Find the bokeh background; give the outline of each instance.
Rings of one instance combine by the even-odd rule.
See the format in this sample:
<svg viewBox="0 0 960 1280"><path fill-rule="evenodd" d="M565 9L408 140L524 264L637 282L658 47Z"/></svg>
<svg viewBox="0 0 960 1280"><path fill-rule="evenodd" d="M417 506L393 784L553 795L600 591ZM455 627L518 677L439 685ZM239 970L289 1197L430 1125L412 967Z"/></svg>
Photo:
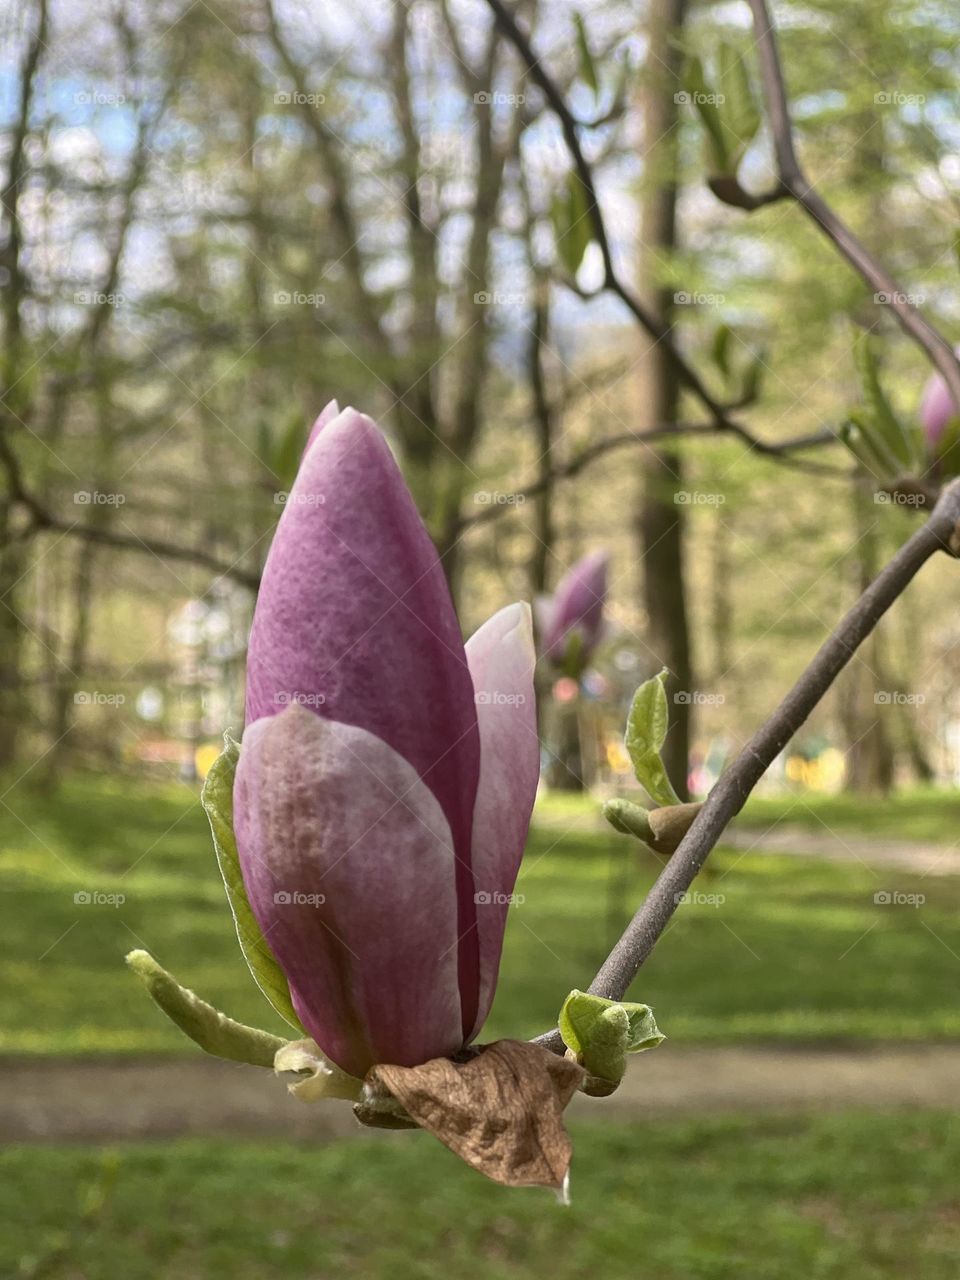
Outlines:
<svg viewBox="0 0 960 1280"><path fill-rule="evenodd" d="M573 1207L488 1185L423 1134L368 1135L337 1109L306 1108L265 1073L206 1061L147 1001L121 960L139 946L232 1016L279 1030L240 959L198 796L225 729L242 725L244 650L258 577L313 417L333 396L381 420L439 549L466 634L500 604L548 594L585 552L610 552L605 638L582 673L540 667L544 780L508 930L500 990L485 1038L546 1030L570 988L585 987L659 870L658 860L602 823L601 800L636 791L620 738L632 690L664 665L672 672L667 757L677 791L703 795L861 589L921 517L877 487L834 437L862 395L852 351L866 333L876 344L885 388L903 421L914 421L928 369L876 299L789 202L746 215L715 200L688 71L697 55L722 92L721 44L757 75L745 3L524 0L516 9L581 125L619 271L660 314L711 390L772 446L816 434L821 444L777 456L727 433L641 439L659 424L703 425L702 410L679 390L663 351L606 292L597 245L580 243L562 129L481 0L336 3L20 0L3 12L0 66L0 865L5 907L0 953L0 1274L68 1280L440 1276L462 1268L495 1278L609 1276L953 1280L960 1255L956 1083L960 1076L960 678L957 570L945 557L924 570L763 781L637 980L632 995L653 1005L668 1042L638 1059L618 1096L574 1105ZM957 13L947 4L787 3L775 6L802 153L821 189L951 339L960 327ZM740 177L758 191L772 178L764 126L745 145Z"/></svg>

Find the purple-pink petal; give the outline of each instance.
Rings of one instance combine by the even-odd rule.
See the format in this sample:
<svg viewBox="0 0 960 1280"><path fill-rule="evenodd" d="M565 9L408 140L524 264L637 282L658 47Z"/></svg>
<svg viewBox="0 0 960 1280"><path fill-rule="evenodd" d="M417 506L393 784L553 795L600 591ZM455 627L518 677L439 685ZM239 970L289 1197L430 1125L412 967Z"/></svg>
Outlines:
<svg viewBox="0 0 960 1280"><path fill-rule="evenodd" d="M919 413L920 421L928 447L934 450L939 443L950 420L960 414L954 402L946 383L941 374L935 372L926 382L922 395ZM960 357L960 345L954 351Z"/></svg>
<svg viewBox="0 0 960 1280"><path fill-rule="evenodd" d="M508 908L521 861L538 782L540 753L533 681L535 659L530 608L516 603L495 613L467 642L466 651L475 690L481 743L481 765L473 827L472 861L477 903L476 918L480 949L480 998L476 1021L467 1039L479 1033L494 998Z"/></svg>
<svg viewBox="0 0 960 1280"><path fill-rule="evenodd" d="M245 732L238 766L234 801L236 835L244 880L251 906L272 951L287 976L298 1015L323 1052L343 1070L361 1078L374 1063L387 1062L410 1066L457 1051L464 1042L458 982L458 912L451 833L437 799L406 760L365 729L320 718L294 705L279 715L256 721Z"/></svg>
<svg viewBox="0 0 960 1280"><path fill-rule="evenodd" d="M439 559L382 433L371 419L348 408L322 424L308 450L286 504L265 567L251 632L247 673L247 722L274 715L295 702L323 717L365 728L405 758L436 795L452 831L461 917L460 960L465 1026L474 1025L479 991L478 943L472 926L474 890L470 865L471 826L479 769L479 738L472 685L456 616Z"/></svg>
<svg viewBox="0 0 960 1280"><path fill-rule="evenodd" d="M544 656L553 661L561 661L571 633L577 630L582 640L584 658L596 647L602 635L603 613L607 592L608 552L599 550L582 557L562 578L554 594L548 622L541 637L540 646Z"/></svg>

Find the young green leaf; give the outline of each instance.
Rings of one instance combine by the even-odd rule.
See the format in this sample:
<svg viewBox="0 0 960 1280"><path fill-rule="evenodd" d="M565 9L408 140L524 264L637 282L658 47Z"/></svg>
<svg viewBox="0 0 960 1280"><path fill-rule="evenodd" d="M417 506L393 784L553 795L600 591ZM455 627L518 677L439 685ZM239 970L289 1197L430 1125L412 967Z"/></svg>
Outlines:
<svg viewBox="0 0 960 1280"><path fill-rule="evenodd" d="M579 73L582 80L592 91L595 97L599 96L600 85L596 65L590 50L584 20L580 12L574 12L574 20L579 61Z"/></svg>
<svg viewBox="0 0 960 1280"><path fill-rule="evenodd" d="M281 1017L300 1032L304 1030L293 1007L286 977L269 949L251 909L243 882L233 827L233 787L240 746L227 734L225 738L225 748L208 773L201 795L201 802L209 821L219 867L232 913L241 950L255 981Z"/></svg>
<svg viewBox="0 0 960 1280"><path fill-rule="evenodd" d="M630 1002L616 1001L574 990L566 998L559 1015L558 1024L563 1042L589 1074L610 1081L619 1081L625 1069L625 1055L653 1048L660 1044L665 1038L658 1028L649 1005Z"/></svg>
<svg viewBox="0 0 960 1280"><path fill-rule="evenodd" d="M551 205L551 214L557 251L563 265L570 275L575 277L592 237L592 228L586 192L577 174L570 172L564 190L555 196Z"/></svg>
<svg viewBox="0 0 960 1280"><path fill-rule="evenodd" d="M854 343L854 358L860 378L865 414L864 422L869 424L870 433L878 439L894 460L895 471L913 471L916 461L913 450L913 443L895 415L880 384L875 350L868 336L863 336Z"/></svg>
<svg viewBox="0 0 960 1280"><path fill-rule="evenodd" d="M718 103L718 96L707 80L702 62L697 56L689 57L685 67L684 80L688 96L700 117L706 133L708 169L711 175L722 175L734 172L735 167L732 163L728 148L728 135L721 118Z"/></svg>
<svg viewBox="0 0 960 1280"><path fill-rule="evenodd" d="M669 715L665 685L668 673L665 667L658 675L643 683L635 693L628 716L625 738L625 744L637 779L657 805L666 806L680 803L666 772L660 754L669 726Z"/></svg>
<svg viewBox="0 0 960 1280"><path fill-rule="evenodd" d="M726 148L735 172L747 149L758 131L761 119L760 112L752 87L746 63L736 48L727 42L721 42L718 51L718 87L723 98L719 108L720 116L726 135Z"/></svg>

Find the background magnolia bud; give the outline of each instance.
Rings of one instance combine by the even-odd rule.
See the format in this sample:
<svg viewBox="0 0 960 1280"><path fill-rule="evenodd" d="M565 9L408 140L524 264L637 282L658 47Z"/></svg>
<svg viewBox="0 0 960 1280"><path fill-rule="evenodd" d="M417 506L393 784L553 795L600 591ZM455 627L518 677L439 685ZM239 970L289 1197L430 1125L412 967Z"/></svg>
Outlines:
<svg viewBox="0 0 960 1280"><path fill-rule="evenodd" d="M934 373L925 384L920 406L919 416L927 445L933 451L940 442L949 421L960 413L951 396L945 381L940 373ZM960 346L956 346L955 353L960 357Z"/></svg>

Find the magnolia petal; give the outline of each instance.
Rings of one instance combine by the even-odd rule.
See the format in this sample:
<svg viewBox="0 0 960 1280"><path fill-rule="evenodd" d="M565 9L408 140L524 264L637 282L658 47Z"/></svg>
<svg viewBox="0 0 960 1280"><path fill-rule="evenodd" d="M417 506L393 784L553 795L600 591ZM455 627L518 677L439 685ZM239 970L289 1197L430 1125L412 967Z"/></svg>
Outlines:
<svg viewBox="0 0 960 1280"><path fill-rule="evenodd" d="M949 421L958 414L946 383L940 374L935 374L928 380L923 393L920 410L920 419L927 444L931 448L935 448L943 435Z"/></svg>
<svg viewBox="0 0 960 1280"><path fill-rule="evenodd" d="M323 428L336 418L341 413L337 399L332 399L325 407L315 421L310 431L304 451L304 457Z"/></svg>
<svg viewBox="0 0 960 1280"><path fill-rule="evenodd" d="M539 777L539 750L533 677L536 658L530 609L527 604L513 604L497 612L467 641L466 654L474 684L481 743L481 767L473 827L472 860L475 885L476 925L480 948L480 998L477 1018L468 1038L478 1034L494 997L509 900L516 880L526 839Z"/></svg>
<svg viewBox="0 0 960 1280"><path fill-rule="evenodd" d="M301 704L319 716L366 729L407 760L436 796L449 824L457 856L456 879L461 918L460 967L465 1026L476 1020L479 964L475 934L469 927L474 888L470 871L470 836L479 769L479 738L470 677L457 618L438 556L382 433L371 419L349 408L324 423L309 448L288 498L265 566L250 638L247 671L247 723L280 713L286 705Z"/></svg>
<svg viewBox="0 0 960 1280"><path fill-rule="evenodd" d="M564 654L568 634L575 628L580 632L583 644L583 661L587 659L601 638L603 623L603 612L607 591L608 553L603 549L582 557L562 578L554 594L553 612L550 625L541 638L541 649L545 657L558 662Z"/></svg>
<svg viewBox="0 0 960 1280"><path fill-rule="evenodd" d="M238 767L234 799L237 844L249 902L273 952L287 976L298 1017L328 1058L350 1075L362 1077L372 1064L385 1061L412 1065L459 1049L463 1040L457 969L457 909L453 850L449 827L434 795L406 760L365 729L320 718L294 705L279 715L260 720L246 728Z"/></svg>
<svg viewBox="0 0 960 1280"><path fill-rule="evenodd" d="M288 1084L289 1092L305 1103L323 1099L343 1099L358 1102L363 1092L363 1081L344 1072L328 1059L312 1040L290 1041L277 1051L274 1060L274 1070L278 1075L285 1072L308 1073L307 1078Z"/></svg>

